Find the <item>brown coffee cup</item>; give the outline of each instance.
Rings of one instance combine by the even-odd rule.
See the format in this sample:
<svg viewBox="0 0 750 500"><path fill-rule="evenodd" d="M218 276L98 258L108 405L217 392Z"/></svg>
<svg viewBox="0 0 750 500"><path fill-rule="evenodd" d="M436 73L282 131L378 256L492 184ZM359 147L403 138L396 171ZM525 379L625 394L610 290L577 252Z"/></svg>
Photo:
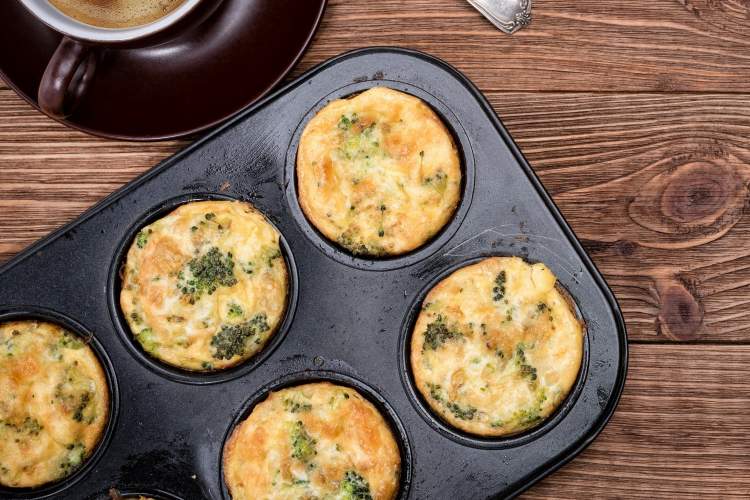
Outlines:
<svg viewBox="0 0 750 500"><path fill-rule="evenodd" d="M46 114L61 119L71 115L94 83L96 68L103 48L132 48L158 44L176 36L181 32L205 20L220 4L222 0L185 0L165 15L147 24L120 28L106 28L84 23L64 13L45 0L19 0L23 5L41 21L54 30L62 34L63 38L51 58L42 77L38 91L38 104Z"/></svg>

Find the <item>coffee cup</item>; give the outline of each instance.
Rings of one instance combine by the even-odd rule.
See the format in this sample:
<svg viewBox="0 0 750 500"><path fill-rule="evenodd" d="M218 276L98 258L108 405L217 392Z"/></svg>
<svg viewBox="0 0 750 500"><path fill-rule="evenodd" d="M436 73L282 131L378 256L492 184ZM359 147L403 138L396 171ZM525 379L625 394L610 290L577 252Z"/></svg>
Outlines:
<svg viewBox="0 0 750 500"><path fill-rule="evenodd" d="M29 11L49 27L64 36L47 65L38 89L38 105L48 115L61 119L71 115L94 81L97 63L102 48L130 48L159 43L180 31L188 28L191 22L203 20L217 7L221 0L165 0L158 2L150 0L123 2L107 2L92 0L19 0Z"/></svg>

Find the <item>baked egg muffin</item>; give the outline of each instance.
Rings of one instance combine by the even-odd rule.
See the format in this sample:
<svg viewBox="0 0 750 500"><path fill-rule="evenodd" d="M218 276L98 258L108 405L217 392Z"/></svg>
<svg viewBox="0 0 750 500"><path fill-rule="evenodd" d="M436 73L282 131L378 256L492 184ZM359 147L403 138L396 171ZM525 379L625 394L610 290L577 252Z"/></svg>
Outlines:
<svg viewBox="0 0 750 500"><path fill-rule="evenodd" d="M136 340L148 354L170 365L188 370L205 371L226 369L249 358L259 351L274 334L283 318L287 306L288 272L279 244L280 234L264 217L248 203L233 201L199 201L183 204L166 216L143 228L137 235L128 252L123 270L120 303L122 311Z"/></svg>
<svg viewBox="0 0 750 500"><path fill-rule="evenodd" d="M380 257L399 255L416 249L429 240L447 224L459 204L462 176L459 155L451 134L433 110L419 98L384 87L376 87L347 99L335 100L320 110L304 129L299 144L296 167L299 202L308 220L325 236L356 255Z"/></svg>
<svg viewBox="0 0 750 500"><path fill-rule="evenodd" d="M388 423L374 406L354 389L326 382L320 382L296 386L273 392L254 408L246 420L236 426L225 446L223 460L225 482L234 500L267 499L292 499L389 500L396 497L399 487L401 467L399 449Z"/></svg>
<svg viewBox="0 0 750 500"><path fill-rule="evenodd" d="M0 325L0 484L9 487L36 487L65 478L78 469L92 453L99 442L109 417L109 391L104 372L95 353L80 337L55 324L32 320L9 321Z"/></svg>
<svg viewBox="0 0 750 500"><path fill-rule="evenodd" d="M463 431L482 436L502 436L516 434L536 426L550 416L570 392L581 366L583 350L583 327L566 295L557 287L555 275L542 263L530 264L517 257L491 257L456 271L438 283L426 296L412 334L410 352L413 377L417 388L433 411L449 424Z"/></svg>

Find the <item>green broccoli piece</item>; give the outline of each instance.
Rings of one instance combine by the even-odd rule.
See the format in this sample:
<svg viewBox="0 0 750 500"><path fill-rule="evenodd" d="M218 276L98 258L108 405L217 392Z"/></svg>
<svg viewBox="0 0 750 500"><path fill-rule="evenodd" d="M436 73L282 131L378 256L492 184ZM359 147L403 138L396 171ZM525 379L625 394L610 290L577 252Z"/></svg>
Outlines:
<svg viewBox="0 0 750 500"><path fill-rule="evenodd" d="M370 490L369 482L361 475L355 471L351 470L345 472L343 480L341 481L339 489L341 494L341 498L345 500L373 500Z"/></svg>
<svg viewBox="0 0 750 500"><path fill-rule="evenodd" d="M82 463L86 454L85 446L82 443L78 442L76 443L68 444L66 448L68 451L63 458L60 464L60 468L62 471L63 476L67 476L77 469Z"/></svg>
<svg viewBox="0 0 750 500"><path fill-rule="evenodd" d="M303 403L295 400L291 398L286 398L284 401L284 406L287 411L292 413L305 412L312 410L312 405L309 403Z"/></svg>
<svg viewBox="0 0 750 500"><path fill-rule="evenodd" d="M150 328L146 328L134 335L145 351L150 353L154 353L158 348L158 344L155 339L153 330Z"/></svg>
<svg viewBox="0 0 750 500"><path fill-rule="evenodd" d="M519 344L516 349L516 364L520 373L522 377L527 378L533 383L537 380L537 372L536 368L529 364L525 355L525 347L523 344Z"/></svg>
<svg viewBox="0 0 750 500"><path fill-rule="evenodd" d="M27 416L24 420L22 426L22 430L30 435L37 436L44 427L33 417Z"/></svg>
<svg viewBox="0 0 750 500"><path fill-rule="evenodd" d="M22 434L26 434L34 436L38 435L44 427L34 418L29 416L26 416L23 422L19 424L14 423L10 421L0 419L0 424L8 428L13 429L17 433Z"/></svg>
<svg viewBox="0 0 750 500"><path fill-rule="evenodd" d="M248 321L242 323L230 325L222 325L221 330L217 334L212 337L210 344L214 349L213 357L217 359L230 359L235 356L241 356L245 353L247 340L251 337L262 333L268 331L270 327L267 322L267 317L265 313L259 313Z"/></svg>
<svg viewBox="0 0 750 500"><path fill-rule="evenodd" d="M64 331L62 337L59 342L59 345L64 348L67 348L76 350L81 348L85 345L78 337L71 333Z"/></svg>
<svg viewBox="0 0 750 500"><path fill-rule="evenodd" d="M470 406L464 407L452 401L447 401L441 391L442 387L438 384L428 384L430 391L430 396L435 400L442 404L457 418L465 420L472 420L476 414L477 408Z"/></svg>
<svg viewBox="0 0 750 500"><path fill-rule="evenodd" d="M240 305L239 305L235 303L231 303L228 312L228 316L231 318L238 318L242 316L243 315L243 311Z"/></svg>
<svg viewBox="0 0 750 500"><path fill-rule="evenodd" d="M270 252L267 257L267 263L269 267L274 267L274 260L279 259L283 256L281 252L278 248L271 251Z"/></svg>
<svg viewBox="0 0 750 500"><path fill-rule="evenodd" d="M499 301L505 297L506 287L506 279L507 279L505 270L500 271L495 280L495 285L493 289L493 299L495 302Z"/></svg>
<svg viewBox="0 0 750 500"><path fill-rule="evenodd" d="M442 394L440 393L441 387L439 384L434 384L428 383L429 388L431 397L437 401L442 402L443 400Z"/></svg>
<svg viewBox="0 0 750 500"><path fill-rule="evenodd" d="M470 406L463 407L454 402L450 401L446 403L446 406L456 418L464 420L472 420L478 410L474 407Z"/></svg>
<svg viewBox="0 0 750 500"><path fill-rule="evenodd" d="M137 247L141 249L145 247L148 241L149 237L153 230L149 228L150 229L140 231L136 237L136 243Z"/></svg>
<svg viewBox="0 0 750 500"><path fill-rule="evenodd" d="M449 329L447 325L444 322L442 315L438 315L435 321L427 325L422 350L424 352L429 349L436 350L443 345L447 341L456 339L462 336L461 332L454 329Z"/></svg>
<svg viewBox="0 0 750 500"><path fill-rule="evenodd" d="M184 295L188 296L192 305L205 293L212 295L219 286L231 287L238 282L234 275L234 261L231 253L223 254L217 247L213 247L201 257L192 259L187 263L188 273L181 271L178 275L177 287Z"/></svg>
<svg viewBox="0 0 750 500"><path fill-rule="evenodd" d="M346 130L350 129L353 124L357 123L358 117L356 113L353 113L349 116L343 115L342 114L337 127L341 130Z"/></svg>
<svg viewBox="0 0 750 500"><path fill-rule="evenodd" d="M73 414L73 419L78 422L84 422L84 413L92 400L90 392L85 392L81 394L79 403L75 410ZM95 416L91 415L86 419L87 424L93 422Z"/></svg>
<svg viewBox="0 0 750 500"><path fill-rule="evenodd" d="M306 463L310 461L317 453L315 446L318 442L308 434L302 421L296 421L292 429L291 435L292 457Z"/></svg>

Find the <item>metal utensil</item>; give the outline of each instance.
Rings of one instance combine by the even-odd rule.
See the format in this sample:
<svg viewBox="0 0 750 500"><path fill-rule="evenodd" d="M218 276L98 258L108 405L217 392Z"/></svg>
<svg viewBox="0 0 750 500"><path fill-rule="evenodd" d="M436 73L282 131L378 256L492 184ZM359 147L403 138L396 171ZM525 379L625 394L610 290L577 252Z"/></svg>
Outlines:
<svg viewBox="0 0 750 500"><path fill-rule="evenodd" d="M506 33L511 34L531 23L531 0L466 0L489 20L499 29Z"/></svg>

